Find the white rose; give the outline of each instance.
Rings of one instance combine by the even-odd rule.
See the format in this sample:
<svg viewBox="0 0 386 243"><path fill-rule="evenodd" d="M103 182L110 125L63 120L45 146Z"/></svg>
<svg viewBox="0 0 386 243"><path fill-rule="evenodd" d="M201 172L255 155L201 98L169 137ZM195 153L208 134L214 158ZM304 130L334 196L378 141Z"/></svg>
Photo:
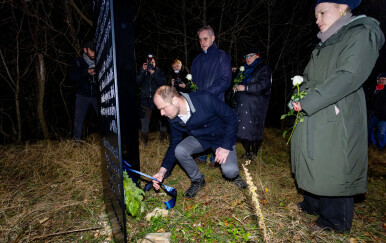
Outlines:
<svg viewBox="0 0 386 243"><path fill-rule="evenodd" d="M246 70L245 69L244 66L240 66L239 70L242 72Z"/></svg>
<svg viewBox="0 0 386 243"><path fill-rule="evenodd" d="M299 75L295 76L292 78L291 79L293 82L293 86L295 86L302 83L303 81L303 77L301 76L297 76Z"/></svg>
<svg viewBox="0 0 386 243"><path fill-rule="evenodd" d="M186 79L191 80L192 80L192 75L191 74L187 74Z"/></svg>

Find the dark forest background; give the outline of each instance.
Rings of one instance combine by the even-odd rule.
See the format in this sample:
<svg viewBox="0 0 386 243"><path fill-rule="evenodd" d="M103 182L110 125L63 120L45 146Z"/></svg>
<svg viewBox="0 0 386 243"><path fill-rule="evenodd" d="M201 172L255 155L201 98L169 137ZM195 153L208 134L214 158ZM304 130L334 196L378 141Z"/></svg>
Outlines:
<svg viewBox="0 0 386 243"><path fill-rule="evenodd" d="M210 25L214 28L217 46L229 53L234 67L242 65L242 49L251 44L258 44L262 58L273 70L273 88L266 126L281 128L286 125L280 121L280 115L286 112L286 105L292 86L290 78L302 72L309 59L313 47L318 43L314 12L314 0L287 1L283 0L247 0L243 1L223 0L185 0L177 1L133 0L133 7L137 71L149 52L158 56L158 65L168 74L171 70L171 62L178 57L189 70L193 59L200 51L196 30L204 25ZM17 143L42 139L55 139L72 138L72 133L75 95L76 85L68 78L72 60L81 54L83 43L93 38L93 23L92 0L2 0L0 4L0 26L1 30L0 49L0 144ZM376 18L385 32L386 0L363 0L361 6L354 10L354 14L364 14ZM365 91L370 94L376 83L376 76L382 72L386 72L385 61L385 47L383 47L376 66L364 86ZM85 127L85 132L98 130L98 119L90 110Z"/></svg>

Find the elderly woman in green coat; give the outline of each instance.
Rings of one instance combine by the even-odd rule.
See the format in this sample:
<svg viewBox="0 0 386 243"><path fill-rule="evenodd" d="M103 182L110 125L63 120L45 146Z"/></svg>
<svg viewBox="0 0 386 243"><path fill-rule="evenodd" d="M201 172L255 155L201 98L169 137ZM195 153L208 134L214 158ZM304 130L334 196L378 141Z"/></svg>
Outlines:
<svg viewBox="0 0 386 243"><path fill-rule="evenodd" d="M311 59L306 67L303 75L304 81L300 88L308 94L298 102L292 101L294 111L301 111L305 114L303 122L298 124L294 132L291 143L291 158L292 168L297 184L304 192L304 200L298 204L300 209L310 214L316 214L320 216L311 228L315 230L327 229L339 232L350 231L353 217L354 195L365 193L367 186L367 146L366 113L365 97L362 86L372 71L384 41L384 36L380 29L379 24L375 19L364 16L353 16L351 10L360 4L361 0L318 0L315 9L316 23L320 30L317 36L321 41L312 52Z"/></svg>

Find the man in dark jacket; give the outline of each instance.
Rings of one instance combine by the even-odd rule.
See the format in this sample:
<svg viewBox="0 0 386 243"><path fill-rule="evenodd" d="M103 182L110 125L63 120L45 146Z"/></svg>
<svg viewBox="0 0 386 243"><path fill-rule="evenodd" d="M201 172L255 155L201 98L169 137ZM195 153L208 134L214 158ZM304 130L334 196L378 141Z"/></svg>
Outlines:
<svg viewBox="0 0 386 243"><path fill-rule="evenodd" d="M221 165L222 172L225 177L234 181L237 186L244 189L247 185L239 175L236 151L236 141L237 115L230 107L216 97L206 91L186 94L184 93L180 94L174 87L166 86L162 86L156 92L154 96L154 102L156 106L160 111L162 116L166 116L169 120L171 137L169 146L159 171L154 177L161 181L164 179L166 172L170 171L177 159L190 178L191 182L191 186L185 193L186 198L193 198L201 188L205 186L205 180L193 158L192 154L203 152L204 150L211 149L215 152L215 161ZM156 190L160 188L159 184L155 181L152 182ZM189 135L183 140L184 133Z"/></svg>
<svg viewBox="0 0 386 243"><path fill-rule="evenodd" d="M371 117L369 123L369 144L375 144L381 150L385 149L386 143L386 87L385 89L386 81L386 73L381 73L377 78L377 84L376 89L373 96L370 101L369 110Z"/></svg>
<svg viewBox="0 0 386 243"><path fill-rule="evenodd" d="M206 91L216 96L221 100L224 101L224 94L225 92L231 84L232 76L231 60L229 56L225 51L218 49L215 40L214 30L209 26L204 26L197 31L201 48L203 52L194 58L191 68L191 72L193 81L198 87L198 92L202 91ZM206 161L206 155L197 158L199 162Z"/></svg>
<svg viewBox="0 0 386 243"><path fill-rule="evenodd" d="M213 29L209 26L204 26L198 30L199 41L203 52L194 58L191 68L191 73L193 78L193 82L197 85L199 91L207 91L217 96L220 100L224 101L224 93L231 84L232 74L231 60L228 54L224 51L217 48L215 41L215 37Z"/></svg>
<svg viewBox="0 0 386 243"><path fill-rule="evenodd" d="M84 52L82 56L75 59L72 65L70 76L71 80L76 81L77 83L77 87L75 107L74 130L74 139L77 143L81 140L82 130L84 120L90 105L93 107L94 111L98 114L97 109L97 89L95 73L95 48L93 42L86 42L83 49Z"/></svg>
<svg viewBox="0 0 386 243"><path fill-rule="evenodd" d="M153 101L153 96L156 89L163 85L167 84L166 78L164 72L160 68L156 66L156 61L153 55L149 54L148 57L147 62L143 63L143 65L137 77L137 83L141 88L141 95L140 99L141 111L141 137L143 144L147 145L149 138L148 134L149 132L149 127L152 114L155 107ZM162 121L162 119L158 119L161 134L160 132L160 140L163 140L167 138L167 132L166 121Z"/></svg>

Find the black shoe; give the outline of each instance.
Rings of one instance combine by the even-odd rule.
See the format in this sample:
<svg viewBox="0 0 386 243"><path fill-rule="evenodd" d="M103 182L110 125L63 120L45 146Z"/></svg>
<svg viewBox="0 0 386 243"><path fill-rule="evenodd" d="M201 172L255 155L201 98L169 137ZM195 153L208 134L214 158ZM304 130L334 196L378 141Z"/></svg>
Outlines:
<svg viewBox="0 0 386 243"><path fill-rule="evenodd" d="M205 163L207 162L200 159L198 157L194 159L197 164L204 163Z"/></svg>
<svg viewBox="0 0 386 243"><path fill-rule="evenodd" d="M212 169L217 168L222 166L218 163L216 162L215 162L210 162L208 166L208 168Z"/></svg>
<svg viewBox="0 0 386 243"><path fill-rule="evenodd" d="M185 193L185 198L193 198L201 188L205 187L206 183L203 174L199 181L193 182L192 182L190 187Z"/></svg>
<svg viewBox="0 0 386 243"><path fill-rule="evenodd" d="M73 141L73 147L79 147L81 145L82 141L82 140L74 138Z"/></svg>
<svg viewBox="0 0 386 243"><path fill-rule="evenodd" d="M241 189L245 189L247 188L247 184L239 174L234 181L233 181L235 185Z"/></svg>
<svg viewBox="0 0 386 243"><path fill-rule="evenodd" d="M247 152L249 153L244 154L242 158L242 159L253 160L255 156L252 152Z"/></svg>

